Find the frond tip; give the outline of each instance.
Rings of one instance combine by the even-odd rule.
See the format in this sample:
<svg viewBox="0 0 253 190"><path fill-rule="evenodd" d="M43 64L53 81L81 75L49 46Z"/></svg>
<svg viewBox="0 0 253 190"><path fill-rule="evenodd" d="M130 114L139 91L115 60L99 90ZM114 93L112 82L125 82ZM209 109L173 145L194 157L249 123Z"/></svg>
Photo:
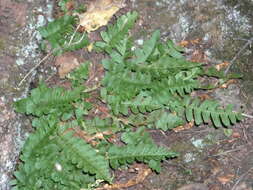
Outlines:
<svg viewBox="0 0 253 190"><path fill-rule="evenodd" d="M193 102L186 105L185 114L186 112L186 119L189 121L195 121L196 125L200 125L202 123L207 123L211 120L213 123L215 127L220 127L223 125L227 127L231 125L232 124L234 124L242 119L242 114L240 113L235 112L232 110L233 106L232 105L228 105L225 109L222 109L216 101L206 100L205 101L201 103L199 99L195 99Z"/></svg>

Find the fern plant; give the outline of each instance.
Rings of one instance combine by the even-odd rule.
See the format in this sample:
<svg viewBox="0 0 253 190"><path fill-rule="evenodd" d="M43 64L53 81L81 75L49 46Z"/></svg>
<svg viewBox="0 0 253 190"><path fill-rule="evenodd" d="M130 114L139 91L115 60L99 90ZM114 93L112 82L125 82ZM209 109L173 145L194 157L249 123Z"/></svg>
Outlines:
<svg viewBox="0 0 253 190"><path fill-rule="evenodd" d="M101 33L101 36L106 36L100 46L109 54L110 58L101 62L106 70L105 76L102 82L104 87L101 91L101 95L104 101L108 103L114 114L118 115L121 114L127 116L134 114L151 115L159 109L161 112L161 120L158 120L153 127L157 127L166 130L182 124L186 115L188 121L194 120L197 125L208 122L209 120L213 121L214 126L218 127L221 126L221 121L226 127L241 119L240 113L233 112L231 109L223 109L217 104L205 102L201 104L196 102L193 98L188 98L191 103L184 101L189 96L192 91L205 89L207 86L211 87L211 85L201 84L199 78L205 76L211 76L220 77L225 81L225 75L218 71L214 74L215 68L203 69L203 64L187 61L182 54L182 49L174 45L170 40L164 43L160 39L160 32L155 30L150 39L146 40L141 48L136 48L133 52L128 44L132 44L131 37L127 37L125 33L117 37L118 43L112 46L108 36L114 36L114 31L119 31L127 24L124 22L117 22L113 29L110 26L107 31ZM128 17L133 18L135 13ZM239 77L232 74L230 77ZM130 18L129 23L133 21ZM107 49L110 45L110 50Z"/></svg>
<svg viewBox="0 0 253 190"><path fill-rule="evenodd" d="M67 51L72 51L80 49L88 45L89 42L86 34L85 33L83 34L79 32L74 32L75 30L76 17L72 16L65 14L65 15L49 23L46 27L42 27L38 28L38 30L43 38L47 41L48 41L51 46L52 51L54 55L59 55ZM46 48L45 47L46 43L42 43L42 47Z"/></svg>
<svg viewBox="0 0 253 190"><path fill-rule="evenodd" d="M148 133L146 128L154 128L164 130L168 130L191 121L198 125L212 122L215 127L219 127L223 125L227 127L242 119L241 114L233 111L230 104L224 110L216 101L208 100L202 101L189 95L194 91L213 88L215 86L200 83L200 77L217 77L225 81L231 77L239 77L232 75L228 77L213 68L205 69L203 64L187 61L182 54L183 50L170 41L164 42L160 40L160 31L155 31L149 39L145 41L142 47L133 48L133 40L129 33L137 18L137 12L131 12L120 17L114 25L109 25L106 31L101 32L102 41L95 43L96 50L102 51L108 55L107 59L101 60L105 70L105 75L101 83L99 99L106 103L110 111L104 119L88 114L93 105L88 102L89 90L85 90L84 83L88 76L90 63L86 62L67 76L72 85L72 89L68 90L59 87L51 88L42 83L36 88L32 90L30 96L16 102L14 106L17 112L33 116L32 126L36 128L28 138L22 150L20 158L20 163L17 170L14 174L15 178L12 182L13 188L18 190L35 189L81 189L90 187L98 181L112 183L112 171L123 165L128 165L134 162L143 162L156 172L161 172L161 161L178 156L176 152L156 145ZM54 49L60 47L61 51L56 50L58 54L69 49L64 46L68 35L62 41L58 41L61 35L65 35L69 28L69 23L73 23L73 17L65 16L60 20L56 20L54 24L50 24L45 28L40 29L43 37L51 43ZM115 144L110 140L117 132L121 134L121 146Z"/></svg>

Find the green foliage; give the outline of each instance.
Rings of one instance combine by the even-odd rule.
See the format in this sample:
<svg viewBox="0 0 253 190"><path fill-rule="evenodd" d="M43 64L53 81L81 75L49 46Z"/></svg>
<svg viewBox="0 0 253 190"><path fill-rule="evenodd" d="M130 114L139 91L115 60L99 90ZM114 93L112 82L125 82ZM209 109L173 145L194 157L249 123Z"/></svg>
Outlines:
<svg viewBox="0 0 253 190"><path fill-rule="evenodd" d="M215 72L215 68L203 69L203 64L187 61L182 54L182 49L174 45L171 40L164 42L160 41L160 32L156 31L152 34L151 38L145 41L143 46L132 51L132 47L126 44L132 44L131 38L124 33L118 33L122 37L117 36L119 45L110 46L110 39L106 36L111 36L112 28L108 27L108 31L100 33L104 41L98 44L104 44L103 48L110 55L110 59L103 60L102 63L106 71L105 76L102 82L104 87L101 91L101 96L105 102L109 105L112 111L116 115L121 115L128 116L134 114L139 118L143 118L145 124L154 128L155 127L160 129L167 130L185 123L185 116L189 122L194 120L197 125L211 120L216 127L223 125L228 126L240 119L240 113L235 113L229 108L223 109L217 104L210 105L205 102L200 106L195 104L184 104L185 97L190 97L189 94L195 90L205 89L208 85L210 89L212 84L202 84L200 78L204 76L220 78L224 82L231 78L239 77L231 75L227 77L220 71ZM190 98L190 102L195 102L194 98ZM105 49L109 45L111 49ZM130 121L132 125L136 124ZM116 25L114 30L117 31Z"/></svg>
<svg viewBox="0 0 253 190"><path fill-rule="evenodd" d="M66 6L69 1L70 0L60 0L58 3L59 8L60 6L61 11L63 11L65 13L68 11Z"/></svg>
<svg viewBox="0 0 253 190"><path fill-rule="evenodd" d="M14 105L17 112L28 114L31 114L35 116L41 116L47 114L57 114L60 116L64 113L71 111L74 107L71 103L80 99L82 95L83 87L79 87L72 90L66 91L65 89L58 87L51 89L53 88L49 88L43 83L41 84L40 84L38 88L32 90L31 92L31 96L27 98L22 99L16 102L15 103Z"/></svg>
<svg viewBox="0 0 253 190"><path fill-rule="evenodd" d="M79 86L88 78L90 62L86 62L84 63L83 63L76 69L67 75L67 78L70 79L74 87L75 86Z"/></svg>
<svg viewBox="0 0 253 190"><path fill-rule="evenodd" d="M143 162L149 164L150 168L157 172L161 171L160 163L161 161L166 159L167 158L172 158L178 156L177 152L169 151L165 148L161 147L157 147L157 146L153 141L149 134L145 131L143 127L136 130L138 131L135 132L126 132L122 134L121 138L123 142L127 144L128 145L122 146L114 146L110 147L109 151L109 158L110 164L112 168L117 168L122 165L128 164L132 164L135 161Z"/></svg>
<svg viewBox="0 0 253 190"><path fill-rule="evenodd" d="M111 181L110 177L108 161L102 156L97 153L96 150L82 140L78 138L72 138L73 134L72 133L68 133L68 134L60 136L57 143L62 147L62 154L69 160L78 167L91 174L95 174L97 179L102 179L106 181Z"/></svg>
<svg viewBox="0 0 253 190"><path fill-rule="evenodd" d="M59 55L67 51L71 51L75 50L80 49L88 45L88 41L86 33L82 34L78 32L74 32L75 28L76 18L72 16L66 15L63 16L51 22L45 27L41 27L38 29L42 37L50 43L52 50L54 55ZM72 40L70 39L73 38Z"/></svg>
<svg viewBox="0 0 253 190"><path fill-rule="evenodd" d="M150 144L139 144L135 145L127 145L122 147L112 146L109 150L109 156L110 164L112 168L117 168L121 165L127 164L131 164L135 161L147 163L152 169L158 172L162 171L161 170L160 166L160 162L166 158L172 158L178 156L175 152L171 152L166 149L167 148L158 147L154 145Z"/></svg>
<svg viewBox="0 0 253 190"><path fill-rule="evenodd" d="M83 140L72 136L70 133L64 134L59 133L59 127L56 118L50 118L42 117L41 120L42 125L34 133L30 135L23 148L21 157L22 163L14 174L16 178L12 183L18 189L79 189L83 187L87 187L87 184L94 182L95 178L92 174L95 174L99 176L104 174L106 165L103 161L89 145L85 144ZM91 160L96 158L96 162L91 162ZM100 176L106 179L110 179L106 176ZM106 175L109 175L108 170ZM83 165L85 162L86 166Z"/></svg>
<svg viewBox="0 0 253 190"><path fill-rule="evenodd" d="M132 46L128 43L129 41L127 34L128 34L130 28L131 29L133 27L138 15L137 12L130 12L125 15L121 16L116 22L114 25L108 25L107 30L107 32L104 31L100 33L103 40L103 42L96 42L95 46L107 52L107 53L111 53L113 48L119 49L122 51L118 52L122 54L126 53L123 51Z"/></svg>
<svg viewBox="0 0 253 190"><path fill-rule="evenodd" d="M239 122L242 118L240 113L233 112L232 108L234 107L232 105L228 105L225 109L220 108L219 104L215 101L207 100L201 103L198 99L195 99L191 104L188 100L186 104L185 103L186 109L186 117L188 121L192 121L194 120L197 125L199 125L204 122L208 124L208 121L212 120L215 127L220 127L223 125L222 124L227 127L231 125L231 124L235 124L239 119Z"/></svg>
<svg viewBox="0 0 253 190"><path fill-rule="evenodd" d="M101 60L105 70L105 75L101 83L103 87L99 88L100 96L93 97L95 101L99 100L106 104L109 109L105 111L107 118L103 119L89 112L93 106L87 99L90 91L84 88L84 84L89 72L89 62L86 62L67 76L73 87L69 90L60 87L50 88L43 83L36 88L32 90L30 96L14 103L15 111L34 116L32 123L35 130L28 138L22 150L19 167L14 174L15 178L12 182L13 189L43 189L47 190L56 189L82 189L91 187L99 181L112 183L111 171L119 167L137 162L147 163L151 169L157 172L161 171L161 162L166 159L177 157L177 153L164 147L157 146L146 130L150 128L168 130L191 121L198 125L212 122L215 127L225 126L227 127L241 120L241 114L233 111L231 104L224 109L215 101L211 100L202 101L189 95L194 91L213 88L213 85L200 82L203 77L214 77L220 79L220 84L227 80L238 76L227 76L213 68L205 69L203 64L188 61L184 58L182 49L174 44L171 40L164 42L160 40L160 31L155 31L149 39L145 41L142 47L133 47L133 41L129 33L137 18L137 13L133 12L122 16L118 19L115 25L109 25L107 31L101 32L102 41L95 44L97 48L107 54L107 59ZM51 23L45 28L40 29L42 36L50 42L57 55L68 50L75 50L77 46L71 48L65 45L70 41L69 32L73 31L74 17L65 16ZM124 145L115 145L110 138L117 132L121 135L120 139ZM74 43L81 34L77 33L73 40Z"/></svg>

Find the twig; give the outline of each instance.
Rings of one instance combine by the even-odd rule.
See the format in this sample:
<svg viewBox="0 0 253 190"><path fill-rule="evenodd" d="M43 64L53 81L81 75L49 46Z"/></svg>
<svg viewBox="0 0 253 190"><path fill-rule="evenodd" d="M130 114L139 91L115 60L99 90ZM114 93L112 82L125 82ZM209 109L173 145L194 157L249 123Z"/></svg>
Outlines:
<svg viewBox="0 0 253 190"><path fill-rule="evenodd" d="M22 85L23 83L31 73L41 65L41 63L42 63L56 51L57 51L62 48L58 48L54 50L53 50L49 53L37 64L27 73L23 79L19 82L18 87ZM67 45L66 47L71 47L69 46L75 45L81 42L83 39L85 35L85 33L84 33L79 41L77 42L72 43Z"/></svg>
<svg viewBox="0 0 253 190"><path fill-rule="evenodd" d="M38 62L40 63L38 63L25 75L23 79L19 82L18 87L22 85L23 83L32 72L39 67L41 63L43 63L46 59L52 55L53 51L52 51L46 55L41 61Z"/></svg>
<svg viewBox="0 0 253 190"><path fill-rule="evenodd" d="M69 46L71 44L77 32L81 25L79 24L76 28L70 39L70 40L68 44Z"/></svg>
<svg viewBox="0 0 253 190"><path fill-rule="evenodd" d="M253 119L253 116L251 115L246 114L242 113L242 116L252 119Z"/></svg>
<svg viewBox="0 0 253 190"><path fill-rule="evenodd" d="M243 47L241 48L239 52L237 52L237 53L233 58L230 63L230 64L226 69L224 73L226 74L224 75L226 75L234 62L246 48L253 42L253 38L252 38L248 40L247 41Z"/></svg>
<svg viewBox="0 0 253 190"><path fill-rule="evenodd" d="M230 190L235 190L237 185L238 185L243 178L246 177L253 168L253 167L251 168L246 172L242 175L240 177L234 185L232 189Z"/></svg>

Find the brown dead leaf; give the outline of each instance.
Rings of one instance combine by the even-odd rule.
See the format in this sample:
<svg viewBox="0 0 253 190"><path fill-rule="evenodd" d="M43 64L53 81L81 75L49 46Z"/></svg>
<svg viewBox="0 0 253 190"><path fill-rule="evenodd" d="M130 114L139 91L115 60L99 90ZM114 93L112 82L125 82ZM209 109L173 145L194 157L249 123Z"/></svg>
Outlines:
<svg viewBox="0 0 253 190"><path fill-rule="evenodd" d="M241 136L239 132L233 132L232 137L235 138L240 138Z"/></svg>
<svg viewBox="0 0 253 190"><path fill-rule="evenodd" d="M224 68L226 68L229 64L230 66L230 63L225 61L226 62L223 62L215 66L215 68L219 71Z"/></svg>
<svg viewBox="0 0 253 190"><path fill-rule="evenodd" d="M56 66L58 66L58 73L61 79L62 78L63 78L70 72L74 69L78 67L80 64L76 56L70 53L66 53L62 55L57 57L55 63Z"/></svg>
<svg viewBox="0 0 253 190"><path fill-rule="evenodd" d="M207 94L202 94L197 97L201 98L199 99L203 101L205 100L210 99L212 98Z"/></svg>
<svg viewBox="0 0 253 190"><path fill-rule="evenodd" d="M227 88L230 84L234 84L238 82L237 81L233 79L229 80L224 84L220 86L222 87L220 88Z"/></svg>
<svg viewBox="0 0 253 190"><path fill-rule="evenodd" d="M184 124L186 125L175 127L177 128L173 128L172 130L177 133L178 132L192 128L194 126L194 122L193 121L191 122Z"/></svg>
<svg viewBox="0 0 253 190"><path fill-rule="evenodd" d="M76 137L78 137L82 139L86 142L94 146L98 144L97 139L102 140L104 139L104 135L110 135L114 134L110 131L106 131L97 133L93 135L91 135L84 131L78 128L69 128L64 132L73 131L74 133L73 135Z"/></svg>
<svg viewBox="0 0 253 190"><path fill-rule="evenodd" d="M200 43L201 41L201 39L197 38L198 39L190 40L184 40L179 43L180 46L185 47L192 45L196 45Z"/></svg>
<svg viewBox="0 0 253 190"><path fill-rule="evenodd" d="M227 183L232 181L232 179L236 176L233 174L226 174L228 175L217 177L217 178L220 183L224 185L224 184L228 184Z"/></svg>
<svg viewBox="0 0 253 190"><path fill-rule="evenodd" d="M96 1L91 1L91 3L89 4L86 12L82 14L78 15L80 20L80 25L84 27L87 32L89 32L97 30L98 28L107 24L111 18L117 11L125 6L124 2L126 1L124 0L94 0Z"/></svg>
<svg viewBox="0 0 253 190"><path fill-rule="evenodd" d="M206 57L204 52L200 50L196 50L192 53L191 60L193 62L198 62L198 63L202 62L206 62Z"/></svg>
<svg viewBox="0 0 253 190"><path fill-rule="evenodd" d="M109 185L107 184L100 188L95 189L98 190L109 190L118 189L127 188L138 184L144 181L145 179L152 171L150 168L138 168L138 172L137 176L136 176L132 179L130 179L127 183L123 184L115 184Z"/></svg>

